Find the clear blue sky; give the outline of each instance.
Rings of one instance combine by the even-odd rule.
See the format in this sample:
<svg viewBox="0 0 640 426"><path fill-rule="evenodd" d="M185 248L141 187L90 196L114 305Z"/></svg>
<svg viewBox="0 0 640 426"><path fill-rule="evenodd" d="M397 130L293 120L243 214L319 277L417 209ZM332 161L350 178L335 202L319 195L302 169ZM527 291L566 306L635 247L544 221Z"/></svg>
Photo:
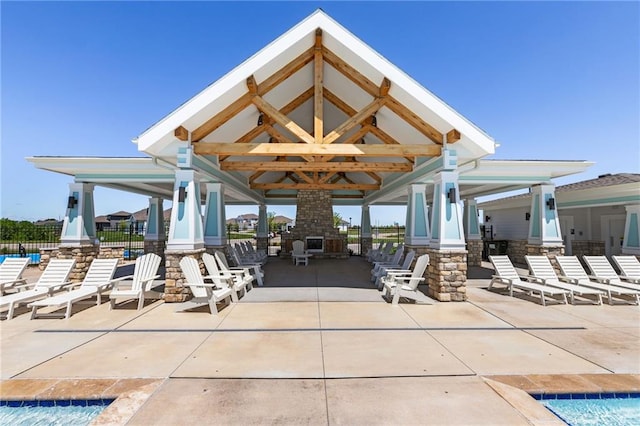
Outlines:
<svg viewBox="0 0 640 426"><path fill-rule="evenodd" d="M506 159L588 160L598 162L587 173L555 182L561 184L592 178L604 173L640 172L640 3L634 2L378 2L12 2L1 1L1 125L1 216L22 221L64 216L69 177L35 169L24 157L42 155L69 156L139 156L130 140L313 12L318 7L502 144L493 158ZM147 198L99 188L95 189L96 215L122 210L134 211L147 207ZM404 208L372 208L372 223L405 222ZM359 224L360 208L335 208L343 217ZM227 209L227 217L258 211L254 206ZM268 210L295 218L294 208L275 206Z"/></svg>

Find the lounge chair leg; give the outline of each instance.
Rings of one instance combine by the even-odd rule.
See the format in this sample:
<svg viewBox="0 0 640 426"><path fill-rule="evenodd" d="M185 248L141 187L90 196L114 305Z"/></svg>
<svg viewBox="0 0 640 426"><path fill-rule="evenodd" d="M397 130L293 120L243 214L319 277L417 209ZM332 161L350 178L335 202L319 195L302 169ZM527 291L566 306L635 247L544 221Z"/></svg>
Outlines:
<svg viewBox="0 0 640 426"><path fill-rule="evenodd" d="M31 317L30 319L32 320L36 318L37 318L37 309L39 309L35 306L33 306L32 310Z"/></svg>
<svg viewBox="0 0 640 426"><path fill-rule="evenodd" d="M216 315L218 314L217 305L216 307L216 302L212 297L209 301L210 312L212 315Z"/></svg>
<svg viewBox="0 0 640 426"><path fill-rule="evenodd" d="M541 291L540 294L542 305L546 307L546 301L544 295L543 291L542 293Z"/></svg>
<svg viewBox="0 0 640 426"><path fill-rule="evenodd" d="M238 296L237 291L233 290L231 294L231 299L233 303L237 303L239 299Z"/></svg>
<svg viewBox="0 0 640 426"><path fill-rule="evenodd" d="M140 296L137 309L140 310L144 307L144 292L143 290Z"/></svg>
<svg viewBox="0 0 640 426"><path fill-rule="evenodd" d="M14 303L10 303L9 308L9 310L7 314L7 320L11 320L13 318L14 310L15 307Z"/></svg>
<svg viewBox="0 0 640 426"><path fill-rule="evenodd" d="M65 319L69 319L69 318L71 315L72 306L72 302L70 300L67 305L65 317Z"/></svg>
<svg viewBox="0 0 640 426"><path fill-rule="evenodd" d="M115 299L110 299L110 310L113 310L115 306Z"/></svg>

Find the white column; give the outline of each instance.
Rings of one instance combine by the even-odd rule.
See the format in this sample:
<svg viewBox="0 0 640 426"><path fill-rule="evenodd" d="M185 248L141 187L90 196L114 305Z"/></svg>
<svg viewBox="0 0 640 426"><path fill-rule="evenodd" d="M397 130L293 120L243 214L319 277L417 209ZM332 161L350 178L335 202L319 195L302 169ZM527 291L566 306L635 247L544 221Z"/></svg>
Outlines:
<svg viewBox="0 0 640 426"><path fill-rule="evenodd" d="M361 238L371 238L372 234L371 233L370 208L370 205L363 205L361 208Z"/></svg>
<svg viewBox="0 0 640 426"><path fill-rule="evenodd" d="M464 235L462 208L459 196L458 177L458 171L443 171L436 174L434 178L434 188L432 212L431 225L431 236L430 247L437 249L458 250L464 250L466 246Z"/></svg>
<svg viewBox="0 0 640 426"><path fill-rule="evenodd" d="M269 230L268 229L267 210L267 206L264 204L259 204L259 211L257 228L256 235L257 238L267 238Z"/></svg>
<svg viewBox="0 0 640 426"><path fill-rule="evenodd" d="M428 217L428 207L426 201L426 184L410 184L408 190L408 198L405 229L405 243L410 246L425 246L429 245L430 237L430 231Z"/></svg>
<svg viewBox="0 0 640 426"><path fill-rule="evenodd" d="M545 184L541 185L537 185L531 188L531 213L529 225L528 243L536 245L552 245L554 246L563 245L560 228L557 210L558 206L555 197L555 185L551 184Z"/></svg>
<svg viewBox="0 0 640 426"><path fill-rule="evenodd" d="M93 193L94 185L85 183L71 183L69 186L69 195L67 201L67 207L61 237L61 244L65 246L77 246L91 244L95 244L96 232Z"/></svg>
<svg viewBox="0 0 640 426"><path fill-rule="evenodd" d="M625 229L622 249L622 253L626 255L640 255L640 205L625 205L626 212Z"/></svg>
<svg viewBox="0 0 640 426"><path fill-rule="evenodd" d="M194 170L188 169L182 169L175 172L176 177L174 187L173 202L167 248L169 250L187 250L200 249L204 247L202 214L200 212L200 184Z"/></svg>
<svg viewBox="0 0 640 426"><path fill-rule="evenodd" d="M206 246L215 246L220 247L225 245L227 241L226 228L226 218L224 204L224 185L220 183L206 183L206 199L204 221L204 242Z"/></svg>
<svg viewBox="0 0 640 426"><path fill-rule="evenodd" d="M158 197L149 198L149 203L145 233L145 240L152 241L162 241L166 238L164 221L163 200Z"/></svg>
<svg viewBox="0 0 640 426"><path fill-rule="evenodd" d="M477 240L481 239L480 224L479 226L478 214L477 201L474 199L466 199L464 205L464 211L463 215L464 223L464 234L466 240Z"/></svg>

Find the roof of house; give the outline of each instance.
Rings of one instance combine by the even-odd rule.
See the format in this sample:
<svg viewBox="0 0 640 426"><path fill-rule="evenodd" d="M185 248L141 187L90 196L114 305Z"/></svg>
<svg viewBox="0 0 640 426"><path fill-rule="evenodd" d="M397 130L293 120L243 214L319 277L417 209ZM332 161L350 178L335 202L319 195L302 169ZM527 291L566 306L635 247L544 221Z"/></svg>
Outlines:
<svg viewBox="0 0 640 426"><path fill-rule="evenodd" d="M293 219L291 219L285 216L279 215L278 215L274 217L273 222L276 223L289 223L293 222Z"/></svg>

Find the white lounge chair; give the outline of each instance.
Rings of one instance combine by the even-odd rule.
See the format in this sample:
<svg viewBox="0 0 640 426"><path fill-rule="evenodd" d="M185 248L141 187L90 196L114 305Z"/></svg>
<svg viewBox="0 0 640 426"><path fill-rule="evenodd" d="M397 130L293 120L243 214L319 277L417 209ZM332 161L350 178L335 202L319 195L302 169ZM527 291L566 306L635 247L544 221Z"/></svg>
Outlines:
<svg viewBox="0 0 640 426"><path fill-rule="evenodd" d="M381 267L388 266L399 268L400 264L401 264L404 253L404 249L402 245L401 245L392 257L387 261L377 261L373 263L373 268L371 269L372 281L375 281L375 276L377 276L377 273Z"/></svg>
<svg viewBox="0 0 640 426"><path fill-rule="evenodd" d="M208 306L212 315L217 315L218 311L216 304L221 301L231 298L233 292L230 287L220 288L214 283L205 283L205 280L200 271L199 261L191 257L183 257L180 262L180 266L187 281L184 285L189 287L193 296L190 300L176 304L175 311L180 312L203 306Z"/></svg>
<svg viewBox="0 0 640 426"><path fill-rule="evenodd" d="M566 290L569 292L571 303L575 305L575 295L583 296L588 295L595 296L597 304L602 304L602 298L603 292L594 288L582 286L575 282L574 283L561 281L567 277L562 276L558 277L547 256L534 256L526 255L525 258L531 272L531 276L542 284Z"/></svg>
<svg viewBox="0 0 640 426"><path fill-rule="evenodd" d="M259 262L261 263L265 263L268 259L268 255L266 251L264 250L256 250L252 243L249 241L245 241L244 243L245 249L245 253L250 256L254 258Z"/></svg>
<svg viewBox="0 0 640 426"><path fill-rule="evenodd" d="M21 258L6 258L0 265L0 295L4 294L6 289L10 289L16 285L22 283L26 283L26 280L22 278L22 274L28 265L30 260L29 258Z"/></svg>
<svg viewBox="0 0 640 426"><path fill-rule="evenodd" d="M230 245L228 246L231 258L235 264L234 266L238 268L249 268L252 272L252 274L260 288L264 285L264 272L262 269L262 264L255 262L243 262L238 254L237 249L233 246ZM226 260L226 257L223 258Z"/></svg>
<svg viewBox="0 0 640 426"><path fill-rule="evenodd" d="M151 290L154 280L161 276L157 274L162 258L154 253L148 253L137 258L135 263L134 274L131 276L123 277L116 281L110 294L110 309L114 309L118 299L127 299L125 300L138 299L138 304L137 309L140 310L144 305L145 297L152 295ZM129 278L133 280L129 283Z"/></svg>
<svg viewBox="0 0 640 426"><path fill-rule="evenodd" d="M291 254L294 265L299 265L301 264L308 265L309 259L312 255L307 252L304 248L304 242L300 240L295 240L292 244L292 254Z"/></svg>
<svg viewBox="0 0 640 426"><path fill-rule="evenodd" d="M101 293L111 288L113 284L113 279L118 263L118 259L95 259L91 264L87 273L79 288L71 289L66 292L61 292L53 296L33 302L28 306L32 308L31 320L38 317L59 317L61 314L50 313L37 315L38 309L44 307L59 307L66 306L64 317L67 320L71 315L72 305L80 301L95 297L97 298L97 305L101 305Z"/></svg>
<svg viewBox="0 0 640 426"><path fill-rule="evenodd" d="M621 272L620 276L624 280L635 282L640 282L640 262L637 257L632 255L616 256L612 256L615 263L618 267Z"/></svg>
<svg viewBox="0 0 640 426"><path fill-rule="evenodd" d="M20 291L23 286L26 290L4 296L0 296L0 311L8 310L7 319L12 319L14 314L15 308L24 304L48 297L71 283L68 279L73 267L75 263L75 259L51 259L45 269L36 283L17 287Z"/></svg>
<svg viewBox="0 0 640 426"><path fill-rule="evenodd" d="M640 291L636 291L631 289L615 286L600 282L591 280L589 276L582 266L579 260L576 256L558 256L556 259L564 276L568 277L573 282L580 285L597 289L606 293L609 304L613 305L613 297L614 295L622 298L622 296L633 296L636 300L636 304L640 304Z"/></svg>
<svg viewBox="0 0 640 426"><path fill-rule="evenodd" d="M633 279L633 277L630 278L619 276L607 259L606 256L583 256L584 259L592 273L592 279L608 284L626 288L638 291L640 291L640 282Z"/></svg>
<svg viewBox="0 0 640 426"><path fill-rule="evenodd" d="M379 291L383 289L382 278L386 276L389 272L400 273L404 272L408 273L412 272L410 268L412 264L416 254L415 250L410 250L405 257L403 263L396 267L388 266L384 266L380 268L375 277L375 284Z"/></svg>
<svg viewBox="0 0 640 426"><path fill-rule="evenodd" d="M513 296L513 290L516 288L524 291L531 295L538 293L540 297L542 305L546 306L545 294L551 297L560 296L566 305L567 301L567 290L552 287L524 280L531 279L527 276L520 276L515 269L508 256L504 255L490 255L489 258L494 267L496 274L492 276L488 289L490 290L495 283L505 284L509 291L510 296Z"/></svg>
<svg viewBox="0 0 640 426"><path fill-rule="evenodd" d="M429 255L424 254L419 256L413 269L410 274L402 273L389 272L386 277L382 280L384 288L383 295L386 298L392 295L392 305L398 305L401 296L402 297L418 301L418 299L424 300L428 300L425 295L418 291L418 285L426 279L423 276L429 262Z"/></svg>
<svg viewBox="0 0 640 426"><path fill-rule="evenodd" d="M374 263L378 261L383 261L389 257L389 254L393 248L394 244L393 242L386 242L382 249L382 250L373 253L371 257L369 258L369 262Z"/></svg>
<svg viewBox="0 0 640 426"><path fill-rule="evenodd" d="M370 263L372 260L373 256L381 251L383 247L384 243L384 241L380 241L377 248L372 248L367 251L366 256L367 259Z"/></svg>
<svg viewBox="0 0 640 426"><path fill-rule="evenodd" d="M209 278L216 284L218 288L224 288L228 287L232 289L232 301L237 302L240 296L246 293L247 287L251 288L253 277L249 274L248 270L243 270L240 274L236 274L229 271L225 264L221 264L220 254L224 258L224 254L220 252L216 252L214 256L208 253L203 253L202 259L208 274L205 279Z"/></svg>

